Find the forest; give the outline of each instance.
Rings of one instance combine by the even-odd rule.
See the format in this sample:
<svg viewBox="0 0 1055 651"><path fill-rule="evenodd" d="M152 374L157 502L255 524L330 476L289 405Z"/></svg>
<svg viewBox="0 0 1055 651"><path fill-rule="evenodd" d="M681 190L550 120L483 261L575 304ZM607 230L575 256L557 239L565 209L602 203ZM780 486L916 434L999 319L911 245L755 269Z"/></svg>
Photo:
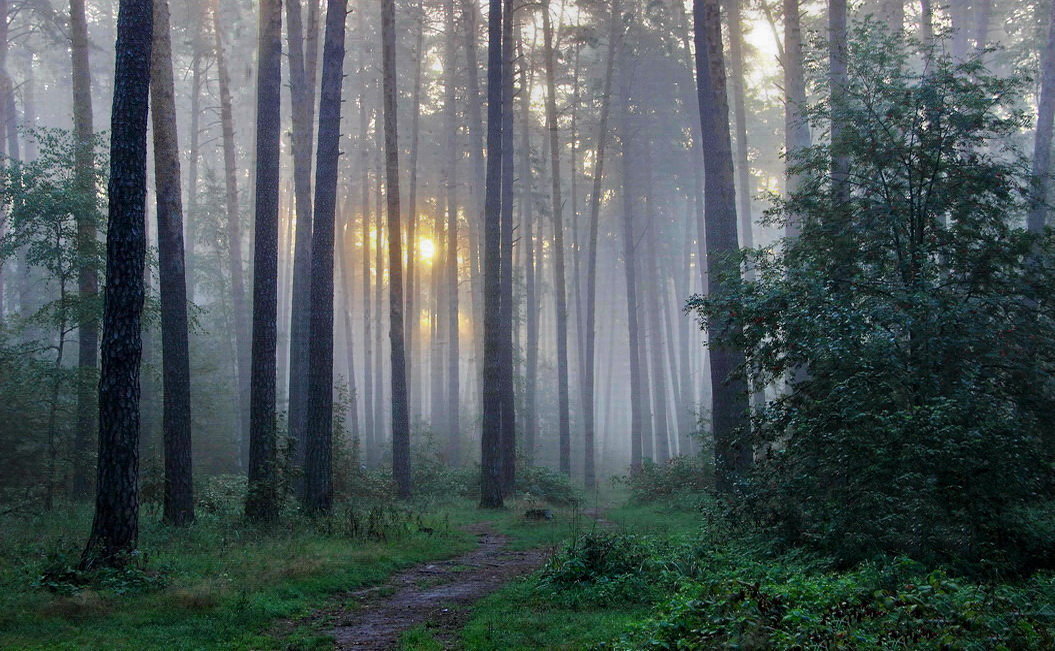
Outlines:
<svg viewBox="0 0 1055 651"><path fill-rule="evenodd" d="M1055 169L1055 0L0 0L0 649L1055 649Z"/></svg>

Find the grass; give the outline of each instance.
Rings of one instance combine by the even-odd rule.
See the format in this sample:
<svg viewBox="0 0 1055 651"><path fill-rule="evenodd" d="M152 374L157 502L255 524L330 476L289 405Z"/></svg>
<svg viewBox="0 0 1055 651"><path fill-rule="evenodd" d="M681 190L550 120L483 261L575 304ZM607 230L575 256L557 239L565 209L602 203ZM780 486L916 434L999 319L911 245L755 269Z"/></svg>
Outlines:
<svg viewBox="0 0 1055 651"><path fill-rule="evenodd" d="M144 587L120 580L83 589L60 585L60 594L35 585L48 567L73 565L90 525L90 512L87 506L68 506L44 516L3 519L0 530L0 648L172 648L175 639L181 648L272 648L279 644L270 630L277 621L302 616L336 593L383 582L389 575L402 568L428 560L448 558L473 548L473 536L440 522L434 514L424 516L434 533L419 533L412 524L385 541L353 539L342 533L295 519L268 531L245 524L234 514L203 514L193 526L185 529L166 528L147 515L141 519L140 547L146 559L145 574L156 578L156 585ZM297 632L296 647L303 648L327 643L311 631Z"/></svg>

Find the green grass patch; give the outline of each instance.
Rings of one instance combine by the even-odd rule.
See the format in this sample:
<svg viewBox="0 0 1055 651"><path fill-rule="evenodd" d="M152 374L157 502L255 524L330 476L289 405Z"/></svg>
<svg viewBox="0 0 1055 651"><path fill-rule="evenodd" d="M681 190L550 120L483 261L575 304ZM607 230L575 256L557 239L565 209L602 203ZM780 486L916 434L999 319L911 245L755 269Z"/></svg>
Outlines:
<svg viewBox="0 0 1055 651"><path fill-rule="evenodd" d="M276 621L302 616L334 594L382 582L397 570L420 562L451 557L471 549L476 541L435 514L391 516L368 511L344 512L323 524L292 517L268 530L248 525L232 513L202 513L195 524L185 529L166 528L149 515L142 517L140 543L142 573L154 580L145 584L135 574L119 573L80 586L42 577L64 575L54 569L74 566L90 526L89 506L67 506L46 515L27 518L5 518L0 527L0 648L172 648L175 640L181 648L271 648L282 645L270 629ZM297 648L327 645L315 630L295 632Z"/></svg>

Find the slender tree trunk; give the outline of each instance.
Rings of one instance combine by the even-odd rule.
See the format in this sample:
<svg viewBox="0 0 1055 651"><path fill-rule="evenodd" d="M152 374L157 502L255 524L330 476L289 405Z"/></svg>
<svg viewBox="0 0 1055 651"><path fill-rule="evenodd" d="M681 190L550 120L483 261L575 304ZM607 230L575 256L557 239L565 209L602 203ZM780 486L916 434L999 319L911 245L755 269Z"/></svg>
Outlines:
<svg viewBox="0 0 1055 651"><path fill-rule="evenodd" d="M248 312L246 301L242 254L242 232L237 183L235 138L230 83L221 35L218 8L214 6L213 12L215 44L219 82L224 168L226 217L227 221L228 272L231 279L231 295L236 353L236 377L239 394L238 404L239 426L239 467L247 467L248 460L249 430L250 375L251 371L250 348L251 344L247 320Z"/></svg>
<svg viewBox="0 0 1055 651"><path fill-rule="evenodd" d="M123 564L138 542L138 516L139 379L142 344L140 331L144 292L146 164L146 141L153 15L151 0L120 0L118 21L111 132L108 224L107 229L107 289L104 300L99 397L99 441L96 504L91 533L81 559L81 568Z"/></svg>
<svg viewBox="0 0 1055 651"><path fill-rule="evenodd" d="M93 309L82 307L78 312L78 330L77 422L74 436L72 493L75 499L88 499L91 493L89 445L94 433L96 404L95 399L96 372L98 363L98 319ZM78 188L87 194L94 194L97 183L94 172L93 117L89 60L89 45L84 0L70 0L70 21L72 64L73 113L73 133L76 144L74 165ZM87 261L97 245L97 214L87 213L77 215L77 246L82 262L78 270L78 292L83 306L91 305L98 290L98 279L95 267Z"/></svg>
<svg viewBox="0 0 1055 651"><path fill-rule="evenodd" d="M549 12L549 0L544 0L542 8L544 40L544 52L547 90L546 103L546 120L550 143L551 191L554 238L554 255L555 276L557 357L560 470L565 474L570 474L570 415L568 369L568 311L566 289L563 225L563 202L561 192L560 159L560 147L557 120L554 52L553 47L553 33Z"/></svg>
<svg viewBox="0 0 1055 651"><path fill-rule="evenodd" d="M296 211L296 226L293 259L291 316L289 334L289 403L288 420L289 436L297 465L303 469L305 463L307 428L309 369L309 332L311 328L311 292L314 257L311 250L313 221L312 192L312 132L314 113L314 79L309 80L307 74L301 0L286 0L288 59L290 82L294 192Z"/></svg>
<svg viewBox="0 0 1055 651"><path fill-rule="evenodd" d="M353 280L350 269L351 263L349 255L352 245L350 238L352 227L346 204L342 221L344 225L342 229L341 245L337 250L340 271L343 300L343 313L346 349L347 373L349 389L349 413L350 429L353 442L353 450L361 450L361 439L360 424L358 412L359 394L356 380L354 348L355 348L352 314L354 307L352 292ZM358 463L360 459L353 460Z"/></svg>
<svg viewBox="0 0 1055 651"><path fill-rule="evenodd" d="M150 94L152 114L158 233L163 379L163 429L165 474L164 521L180 527L194 520L191 445L191 409L186 277L184 260L182 204L180 182L180 168L170 38L170 22L168 0L154 0L153 17L154 26L152 52Z"/></svg>
<svg viewBox="0 0 1055 651"><path fill-rule="evenodd" d="M426 17L424 6L418 6L418 28L416 45L414 86L411 109L412 113L410 155L410 176L408 201L406 311L406 349L409 403L412 417L420 417L422 407L420 373L421 364L416 363L413 356L418 344L419 326L417 312L417 257L418 241L417 226L418 160L420 141L420 124L422 77L424 50L424 32Z"/></svg>
<svg viewBox="0 0 1055 651"><path fill-rule="evenodd" d="M833 202L837 210L842 210L849 201L849 158L846 153L843 132L845 119L843 115L847 82L847 0L829 0L829 75L832 113L831 124L832 159L831 167Z"/></svg>
<svg viewBox="0 0 1055 651"><path fill-rule="evenodd" d="M733 101L733 116L735 128L736 152L735 162L737 202L740 232L740 246L747 248L753 248L752 215L751 205L753 191L749 163L749 151L747 135L744 73L743 32L741 17L740 0L724 0L726 7L726 11L729 28L730 78L730 89Z"/></svg>
<svg viewBox="0 0 1055 651"><path fill-rule="evenodd" d="M281 113L281 0L260 0L260 15L257 94L255 230L252 351L251 368L249 491L246 504L246 517L256 521L271 521L277 517L276 395L277 245Z"/></svg>
<svg viewBox="0 0 1055 651"><path fill-rule="evenodd" d="M375 459L377 425L374 421L374 386L372 372L373 359L372 324L371 276L370 269L371 244L368 157L367 137L368 133L369 114L366 104L366 84L363 70L365 66L360 67L360 76L363 81L360 98L360 124L359 145L362 152L360 160L361 170L361 228L363 244L362 251L363 299L363 318L364 368L363 372L364 394L363 406L365 430L365 448L367 464L373 467Z"/></svg>
<svg viewBox="0 0 1055 651"><path fill-rule="evenodd" d="M404 305L402 272L401 227L397 123L395 0L381 0L382 14L382 60L384 93L384 117L388 222L390 329L391 354L392 430L393 474L397 487L398 497L408 499L411 495L410 430L404 340Z"/></svg>
<svg viewBox="0 0 1055 651"><path fill-rule="evenodd" d="M993 11L993 0L978 0L978 4L975 9L975 14L976 22L974 32L974 36L976 51L980 56L984 52L987 46L989 29Z"/></svg>
<svg viewBox="0 0 1055 651"><path fill-rule="evenodd" d="M487 90L488 94L487 159L484 222L484 322L483 403L481 451L481 508L499 508L503 506L502 476L502 403L501 330L503 326L500 313L501 291L501 215L503 84L502 16L504 0L489 0L488 33L488 65Z"/></svg>
<svg viewBox="0 0 1055 651"><path fill-rule="evenodd" d="M334 253L343 71L347 7L347 0L328 0L327 5L320 98L317 161L311 251L309 362L307 401L304 503L307 510L314 513L331 513L333 500L332 440L333 436L333 359Z"/></svg>
<svg viewBox="0 0 1055 651"><path fill-rule="evenodd" d="M471 209L467 214L470 280L474 337L473 342L473 356L477 361L477 369L471 376L477 388L482 377L484 363L484 338L480 324L484 324L484 284L479 252L482 246L481 231L485 231L485 180L483 103L479 80L480 67L477 49L478 3L468 0L462 0L462 20L464 24L468 87L467 92L468 131L471 173Z"/></svg>
<svg viewBox="0 0 1055 651"><path fill-rule="evenodd" d="M202 72L204 51L203 40L203 32L206 20L202 0L194 0L194 15L191 27L194 32L191 38L192 48L191 69L190 126L187 187L187 209L184 216L185 237L186 276L188 300L193 303L195 299L195 274L194 267L196 258L195 249L196 245L195 228L198 216L198 198L201 118Z"/></svg>
<svg viewBox="0 0 1055 651"><path fill-rule="evenodd" d="M798 158L811 144L810 128L804 113L806 106L806 89L799 0L784 0L784 61L783 59L785 98L785 155L788 163L795 164ZM787 180L787 195L797 193L801 183L800 174L789 172ZM795 215L791 215L787 225L787 236L796 238L800 229L799 221Z"/></svg>
<svg viewBox="0 0 1055 651"><path fill-rule="evenodd" d="M1053 3L1049 17L1047 41L1041 56L1040 85L1040 97L1038 103L1038 116L1035 137L1032 173L1032 199L1027 221L1028 231L1037 234L1043 233L1046 223L1048 186L1051 169L1051 153L1053 133L1053 121L1055 121L1055 3Z"/></svg>
<svg viewBox="0 0 1055 651"><path fill-rule="evenodd" d="M445 7L445 27L449 36L445 40L445 57L444 61L445 81L444 109L447 134L447 163L444 169L447 219L447 251L448 333L448 369L447 392L448 397L447 458L449 463L458 465L461 459L460 404L460 379L459 375L460 355L459 326L458 247L457 160L462 155L457 143L457 120L455 100L457 62L456 56L454 0L447 0Z"/></svg>
<svg viewBox="0 0 1055 651"><path fill-rule="evenodd" d="M584 451L584 483L588 491L596 486L595 447L596 428L595 379L595 363L598 237L601 193L608 136L608 124L615 57L621 44L622 30L619 0L613 0L610 12L608 41L603 88L601 101L591 193L587 243L586 287L585 344L583 371Z"/></svg>
<svg viewBox="0 0 1055 651"><path fill-rule="evenodd" d="M385 441L386 424L384 409L385 405L384 380L383 330L384 243L386 235L384 211L382 204L384 178L382 169L384 150L383 114L380 110L375 115L375 132L377 139L375 166L375 194L374 217L375 231L377 235L377 245L374 250L375 257L374 302L376 309L374 313L374 349L376 353L374 357L374 413L376 446L374 454L380 454L381 447Z"/></svg>
<svg viewBox="0 0 1055 651"><path fill-rule="evenodd" d="M535 248L533 192L532 172L530 160L530 124L531 68L527 63L523 41L518 39L520 57L523 62L525 77L520 95L522 125L520 185L522 209L522 249L524 253L525 275L525 379L524 402L525 420L522 445L527 464L534 463L538 430L537 397L539 330L539 305Z"/></svg>
<svg viewBox="0 0 1055 651"><path fill-rule="evenodd" d="M505 0L503 19L503 36L502 43L503 65L501 147L502 156L501 207L501 298L500 302L501 342L500 348L502 393L502 478L504 495L511 495L515 490L516 439L514 382L513 325L513 204L514 165L513 136L513 0Z"/></svg>
<svg viewBox="0 0 1055 651"><path fill-rule="evenodd" d="M694 0L694 15L697 79L705 173L705 219L708 272L708 294L718 296L735 290L735 280L727 280L721 273L737 249L737 228L732 157L719 8L716 0ZM724 324L712 321L709 326L712 397L712 423L715 443L716 485L721 492L732 492L752 462L751 446L737 434L745 422L747 398L744 382L731 377L744 360L742 351L716 344L725 328Z"/></svg>

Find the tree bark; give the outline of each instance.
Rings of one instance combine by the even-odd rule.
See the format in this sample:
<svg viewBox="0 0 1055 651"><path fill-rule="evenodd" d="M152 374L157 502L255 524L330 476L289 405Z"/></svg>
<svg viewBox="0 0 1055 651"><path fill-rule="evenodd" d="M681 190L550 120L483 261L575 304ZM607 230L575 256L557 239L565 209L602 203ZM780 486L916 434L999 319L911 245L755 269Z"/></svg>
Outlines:
<svg viewBox="0 0 1055 651"><path fill-rule="evenodd" d="M737 249L737 227L732 157L719 8L716 0L694 0L694 18L698 96L701 121L701 142L704 154L705 180L704 193L709 295L719 296L735 290L736 280L726 280L722 274ZM732 492L750 465L752 456L751 446L738 436L737 430L745 425L747 406L746 385L731 375L745 361L742 351L716 344L726 325L713 319L708 326L710 352L712 395L712 424L715 444L716 486L720 492Z"/></svg>
<svg viewBox="0 0 1055 651"><path fill-rule="evenodd" d="M523 62L525 77L520 95L522 136L520 152L521 165L520 174L520 183L522 210L522 249L524 253L525 277L525 371L524 407L525 417L522 446L526 462L530 464L534 462L536 450L538 429L537 397L539 332L539 303L537 281L537 265L535 253L535 244L532 170L530 160L530 140L531 122L530 118L531 68L527 63L522 40L518 40L520 58Z"/></svg>
<svg viewBox="0 0 1055 651"><path fill-rule="evenodd" d="M319 126L311 252L309 359L307 402L304 498L305 509L313 513L331 513L333 502L332 441L333 437L333 372L334 254L343 72L347 7L347 0L327 0L319 117Z"/></svg>
<svg viewBox="0 0 1055 651"><path fill-rule="evenodd" d="M512 495L515 489L516 439L514 386L513 321L513 213L514 154L513 147L513 7L512 0L505 0L503 15L502 54L503 58L501 148L501 236L500 240L501 260L501 297L500 301L501 341L500 347L502 394L502 478L504 495Z"/></svg>
<svg viewBox="0 0 1055 651"><path fill-rule="evenodd" d="M502 413L501 318L500 308L501 296L501 217L503 80L502 20L503 0L489 0L488 31L488 63L487 82L488 104L486 184L484 218L484 341L481 458L481 508L499 508L503 506L501 449L502 439Z"/></svg>
<svg viewBox="0 0 1055 651"><path fill-rule="evenodd" d="M305 44L300 0L286 0L288 59L290 82L294 192L296 211L296 226L294 240L290 329L288 431L296 462L299 467L304 468L306 451L306 440L310 433L307 427L309 369L309 333L311 329L312 283L314 257L311 250L313 221L312 192L312 130L314 118L314 77L309 80L307 74Z"/></svg>
<svg viewBox="0 0 1055 651"><path fill-rule="evenodd" d="M419 6L418 29L416 40L414 87L412 101L411 141L410 150L410 176L408 200L406 297L405 319L406 323L406 349L408 384L408 401L412 416L421 416L421 401L420 364L415 361L413 355L417 348L419 331L417 299L417 260L418 238L417 229L418 223L417 206L418 184L418 160L420 144L420 128L422 73L424 53L424 32L426 17L424 6Z"/></svg>
<svg viewBox="0 0 1055 651"><path fill-rule="evenodd" d="M1044 231L1047 213L1048 186L1051 173L1051 153L1055 115L1055 3L1053 3L1049 17L1047 40L1041 59L1040 97L1038 103L1038 115L1034 146L1034 156L1032 166L1032 193L1031 204L1027 220L1027 228L1032 233L1039 234Z"/></svg>
<svg viewBox="0 0 1055 651"><path fill-rule="evenodd" d="M459 465L461 460L460 403L460 377L459 373L460 357L459 324L458 245L457 161L461 154L457 141L457 120L455 100L457 62L456 56L454 0L448 0L445 4L445 27L449 36L445 40L444 66L445 78L444 110L447 134L447 163L444 169L447 219L447 235L446 258L448 305L448 329L447 434L446 456L449 464Z"/></svg>
<svg viewBox="0 0 1055 651"><path fill-rule="evenodd" d="M260 0L260 17L257 92L255 231L252 352L251 367L249 490L246 505L246 516L251 520L268 522L278 516L275 393L276 378L277 290L277 250L281 114L281 0Z"/></svg>
<svg viewBox="0 0 1055 651"><path fill-rule="evenodd" d="M170 20L168 0L154 0L153 17L154 23L150 87L153 133L159 260L163 381L163 430L165 474L164 521L179 526L190 524L194 518L191 446L191 414L187 295L183 242L183 223L179 156L170 37Z"/></svg>
<svg viewBox="0 0 1055 651"><path fill-rule="evenodd" d="M615 57L621 44L622 30L619 0L613 0L610 11L608 42L596 146L596 151L591 190L587 245L586 284L585 344L583 374L584 448L584 484L588 491L596 486L595 439L596 435L595 372L597 258L600 203L608 135L608 124Z"/></svg>
<svg viewBox="0 0 1055 651"><path fill-rule="evenodd" d="M97 182L94 173L93 116L89 59L89 45L84 0L70 0L70 21L72 64L73 115L73 134L76 145L74 166L79 190L87 194L94 194ZM75 499L87 499L91 493L91 479L89 475L89 447L95 425L95 389L98 360L98 320L94 309L83 307L78 313L78 329L77 423L74 438L74 451L72 493ZM84 213L77 216L77 246L82 262L78 270L78 292L82 306L90 306L98 291L98 277L95 267L88 262L97 244L97 218L95 214Z"/></svg>
<svg viewBox="0 0 1055 651"><path fill-rule="evenodd" d="M811 144L810 128L804 112L806 107L806 89L799 0L784 0L784 59L783 63L785 96L785 157L788 164L796 164L798 158ZM801 183L800 174L788 172L786 192L790 195L797 192ZM797 237L801 227L796 215L791 215L787 224L787 236Z"/></svg>
<svg viewBox="0 0 1055 651"><path fill-rule="evenodd" d="M544 0L542 7L547 94L545 103L546 119L550 145L551 191L553 227L554 231L554 291L556 299L556 321L559 431L560 471L568 476L571 470L570 451L570 409L568 375L568 311L566 291L566 278L563 228L563 201L561 193L560 158L560 146L557 120L553 41L553 31L549 14L549 0Z"/></svg>
<svg viewBox="0 0 1055 651"><path fill-rule="evenodd" d="M144 296L146 163L146 143L153 15L151 0L121 0L119 7L111 130L107 256L99 392L99 442L96 502L92 530L80 563L81 569L122 564L137 545L138 523L139 372L142 352L141 319Z"/></svg>
<svg viewBox="0 0 1055 651"><path fill-rule="evenodd" d="M389 286L391 363L393 476L396 482L398 497L408 499L411 495L410 438L409 408L407 391L403 309L404 305L402 270L401 223L398 152L396 63L395 0L382 0L382 52L387 203L388 217Z"/></svg>
<svg viewBox="0 0 1055 651"><path fill-rule="evenodd" d="M222 31L217 4L213 10L213 21L219 85L224 166L226 218L227 222L228 271L231 281L231 299L234 327L236 378L238 389L239 441L239 466L245 468L248 463L250 382L251 365L250 354L250 338L247 320L248 316L245 292L245 281L242 264L242 233L238 194L236 153L232 103L229 78L221 35Z"/></svg>

